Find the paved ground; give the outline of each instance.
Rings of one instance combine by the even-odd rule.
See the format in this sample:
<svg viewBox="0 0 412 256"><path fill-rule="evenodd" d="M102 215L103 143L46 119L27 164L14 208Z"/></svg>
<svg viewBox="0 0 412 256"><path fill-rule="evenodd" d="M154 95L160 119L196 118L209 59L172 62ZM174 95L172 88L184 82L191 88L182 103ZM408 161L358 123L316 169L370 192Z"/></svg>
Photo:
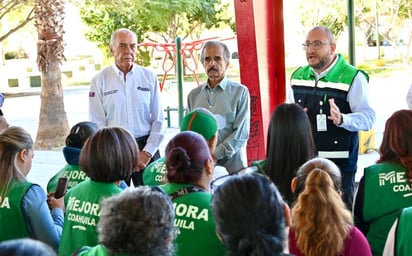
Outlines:
<svg viewBox="0 0 412 256"><path fill-rule="evenodd" d="M377 79L371 78L370 85L370 95L371 103L377 114L377 118L374 130L375 134L375 144L377 148L380 144L386 119L395 111L400 109L407 108L406 101L407 90L412 82L412 76L409 74L401 74L393 77ZM24 96L16 97L8 96L2 109L5 113L10 124L21 126L30 132L34 139L36 136L38 125L38 119L40 107L40 97L37 89L26 90ZM48 180L63 166L65 162L61 151L36 151L31 172L30 171L28 179L39 184L45 188ZM71 86L64 89L65 108L70 126L78 122L83 121L88 119L87 113L88 105L87 107L88 86ZM361 154L359 158L356 180L359 180L363 173L363 168L374 163L378 156L375 150L365 154ZM162 92L163 107L177 107L177 98L176 88L170 88ZM161 147L161 152L164 152L164 148L169 138L178 132L178 128L168 128L165 140ZM172 113L171 120L172 118L171 127L177 127L177 113ZM184 87L183 99L194 85L193 84L189 84Z"/></svg>

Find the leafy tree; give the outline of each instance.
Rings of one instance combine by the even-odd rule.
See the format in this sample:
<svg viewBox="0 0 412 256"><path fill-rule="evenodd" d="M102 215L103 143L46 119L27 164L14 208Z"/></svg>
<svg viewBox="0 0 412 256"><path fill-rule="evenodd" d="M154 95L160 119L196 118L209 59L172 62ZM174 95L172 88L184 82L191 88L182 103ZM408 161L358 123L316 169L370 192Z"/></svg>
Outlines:
<svg viewBox="0 0 412 256"><path fill-rule="evenodd" d="M325 26L329 28L337 39L344 30L348 23L347 18L347 10L346 1L329 1L325 0L317 1L306 1L300 0L297 9L296 17L300 17L300 19L305 31L307 31L311 28L317 26Z"/></svg>
<svg viewBox="0 0 412 256"><path fill-rule="evenodd" d="M107 49L111 33L116 29L122 27L127 27L137 33L139 42L147 41L165 43L173 43L178 35L183 40L187 38L198 39L202 30L214 27L233 25L232 18L226 15L228 4L221 4L220 0L134 0L120 3L110 0L87 0L81 7L81 14L83 21L91 28L87 31L86 36L90 40L97 42L102 49ZM139 49L138 60L141 64L148 64L149 58L147 49Z"/></svg>
<svg viewBox="0 0 412 256"><path fill-rule="evenodd" d="M27 24L34 19L34 0L0 0L0 43L4 40L9 36L25 26ZM1 25L3 21L7 21L10 25L6 29Z"/></svg>
<svg viewBox="0 0 412 256"><path fill-rule="evenodd" d="M356 0L354 4L354 11L355 25L358 31L363 33L364 37L358 41L366 45L376 45L376 26L379 22L378 35L380 46L385 41L392 45L396 50L402 42L406 47L405 54L410 52L412 45L412 0ZM322 25L330 28L337 38L347 28L348 20L347 8L348 0L344 1L334 1L320 0L312 1L298 0L294 2L297 17L300 17L305 32L314 26ZM402 57L405 62L410 63L408 54Z"/></svg>
<svg viewBox="0 0 412 256"><path fill-rule="evenodd" d="M86 37L91 41L97 42L98 47L104 51L107 58L110 54L109 49L109 44L111 35L116 29L124 27L136 32L138 41L143 41L144 37L143 31L148 29L142 29L143 27L135 21L139 20L135 16L135 6L131 6L128 2L117 3L109 1L103 1L89 0L84 2L84 6L81 6L80 12L82 19L89 27L86 32ZM150 61L148 50L139 47L136 62L143 65L148 65Z"/></svg>
<svg viewBox="0 0 412 256"><path fill-rule="evenodd" d="M379 44L382 45L384 41L385 43L394 47L396 51L401 46L406 48L403 54L399 54L404 62L411 65L408 52L409 53L411 49L412 39L412 28L411 24L412 20L412 0L358 0L360 6L364 6L364 11L358 13L358 17L360 26L365 33L365 41L370 45L376 45L376 25L379 24L378 31L379 35L378 36Z"/></svg>

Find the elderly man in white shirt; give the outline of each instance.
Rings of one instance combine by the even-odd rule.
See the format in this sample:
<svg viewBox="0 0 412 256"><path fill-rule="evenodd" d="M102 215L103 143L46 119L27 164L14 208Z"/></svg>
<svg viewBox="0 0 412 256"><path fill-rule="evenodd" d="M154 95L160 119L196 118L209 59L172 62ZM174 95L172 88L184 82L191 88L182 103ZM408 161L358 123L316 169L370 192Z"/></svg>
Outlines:
<svg viewBox="0 0 412 256"><path fill-rule="evenodd" d="M135 137L140 149L139 164L140 171L133 173L132 177L134 186L143 184L142 177L142 172L147 165L160 157L158 149L164 137L165 125L162 106L160 98L160 88L156 75L151 71L134 63L137 49L137 35L131 30L122 28L115 31L112 35L110 43L110 51L115 60L115 64L104 69L92 79L89 94L89 112L90 120L96 123L99 127L112 126L120 126L130 131ZM131 181L126 181L129 185Z"/></svg>

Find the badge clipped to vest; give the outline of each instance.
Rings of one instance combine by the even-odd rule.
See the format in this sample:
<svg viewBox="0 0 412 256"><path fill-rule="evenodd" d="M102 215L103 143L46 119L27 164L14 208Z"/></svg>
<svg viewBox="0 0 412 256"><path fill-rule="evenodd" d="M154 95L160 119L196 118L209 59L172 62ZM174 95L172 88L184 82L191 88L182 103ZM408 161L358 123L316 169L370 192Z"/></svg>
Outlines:
<svg viewBox="0 0 412 256"><path fill-rule="evenodd" d="M319 102L320 106L320 109L319 114L316 115L317 126L317 130L318 132L323 131L327 131L327 119L326 114L323 114L323 102L321 101Z"/></svg>

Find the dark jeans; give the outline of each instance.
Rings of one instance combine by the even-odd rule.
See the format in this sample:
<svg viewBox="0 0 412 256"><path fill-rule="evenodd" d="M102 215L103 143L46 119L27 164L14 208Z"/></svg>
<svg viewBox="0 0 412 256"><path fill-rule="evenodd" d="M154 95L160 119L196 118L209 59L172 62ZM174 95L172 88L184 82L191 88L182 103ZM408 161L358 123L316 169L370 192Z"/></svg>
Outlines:
<svg viewBox="0 0 412 256"><path fill-rule="evenodd" d="M348 209L352 211L353 204L353 200L355 187L355 176L356 172L341 172L342 178L342 190L343 194L342 197L344 202L348 208Z"/></svg>
<svg viewBox="0 0 412 256"><path fill-rule="evenodd" d="M130 186L131 182L130 184L131 180L132 180L135 187L142 185L143 185L143 173L145 169L142 169L138 172L133 172L131 176L131 177L126 180L125 181L128 186ZM137 138L136 137L136 141L139 147L139 150L143 150L143 149L147 142L147 140L149 136L145 136ZM156 151L147 165L148 165L153 162L160 158L160 154L159 151Z"/></svg>

